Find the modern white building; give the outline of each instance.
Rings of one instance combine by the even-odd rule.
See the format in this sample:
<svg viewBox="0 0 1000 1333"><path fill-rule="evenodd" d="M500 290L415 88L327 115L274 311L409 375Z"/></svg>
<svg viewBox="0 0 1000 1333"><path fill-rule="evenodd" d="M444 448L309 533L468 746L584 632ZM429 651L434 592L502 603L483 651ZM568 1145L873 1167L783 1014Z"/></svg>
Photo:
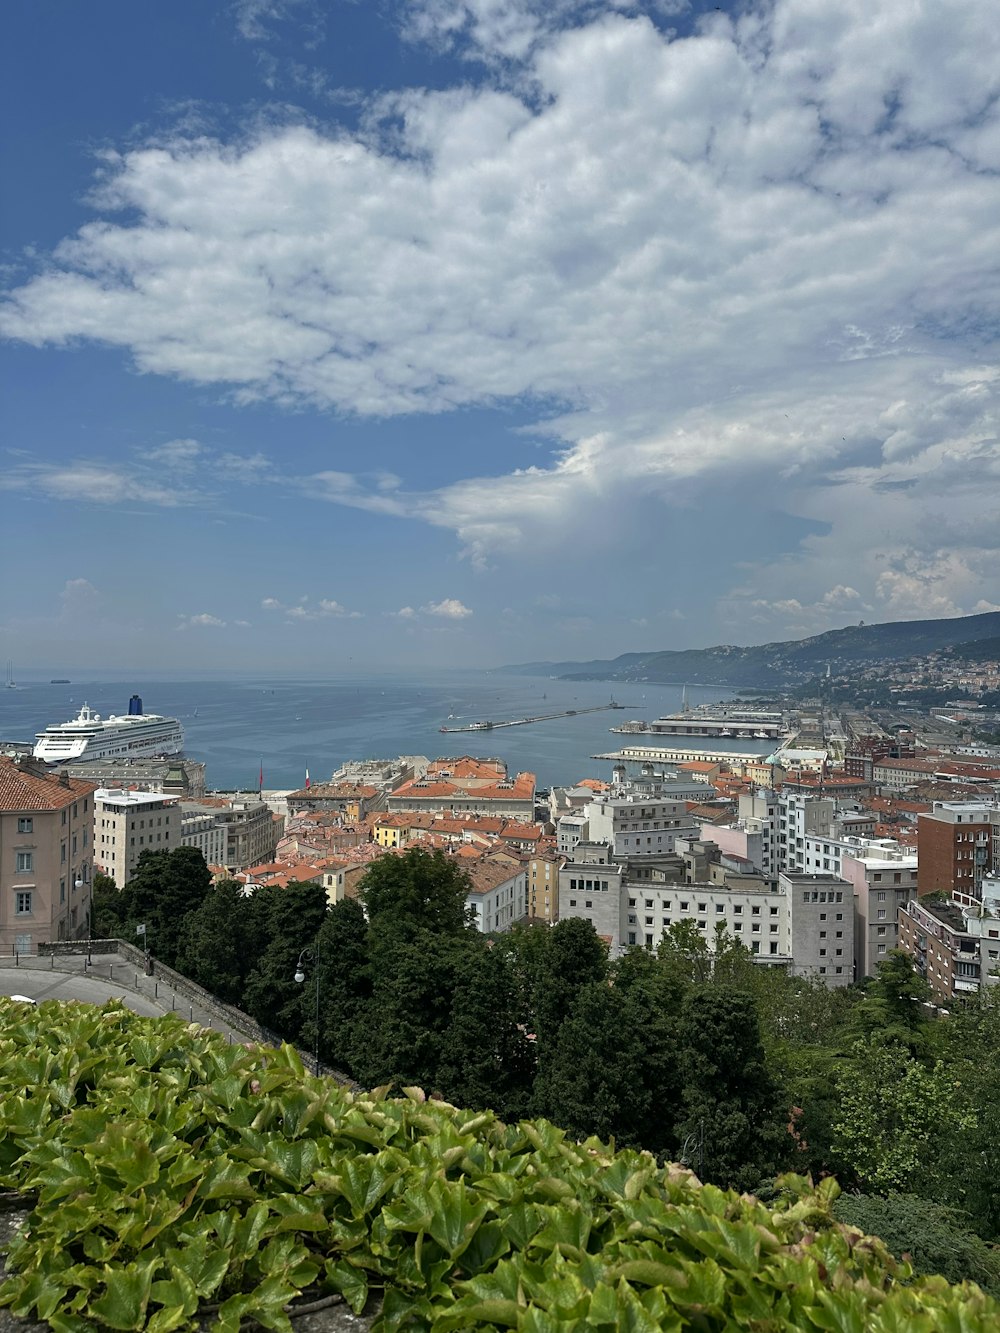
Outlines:
<svg viewBox="0 0 1000 1333"><path fill-rule="evenodd" d="M118 889L123 888L133 874L144 851L170 851L180 845L180 813L174 801L155 793L102 788L94 791L94 868L114 879Z"/></svg>
<svg viewBox="0 0 1000 1333"><path fill-rule="evenodd" d="M596 799L587 808L589 842L608 844L615 856L630 860L674 854L677 838L700 836L700 826L688 814L686 800L679 797L651 797L636 793Z"/></svg>

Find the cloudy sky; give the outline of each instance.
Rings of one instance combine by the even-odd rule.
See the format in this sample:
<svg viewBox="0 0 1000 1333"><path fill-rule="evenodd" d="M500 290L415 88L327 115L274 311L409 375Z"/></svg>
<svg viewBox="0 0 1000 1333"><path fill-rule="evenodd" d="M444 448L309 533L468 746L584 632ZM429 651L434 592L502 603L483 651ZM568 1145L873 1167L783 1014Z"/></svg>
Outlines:
<svg viewBox="0 0 1000 1333"><path fill-rule="evenodd" d="M174 666L470 665L797 637L846 623L974 613L1000 604L998 312L1000 308L1000 24L989 0L791 0L718 6L694 0L171 0L171 4L6 0L3 62L3 435L0 441L0 640L19 665Z"/></svg>

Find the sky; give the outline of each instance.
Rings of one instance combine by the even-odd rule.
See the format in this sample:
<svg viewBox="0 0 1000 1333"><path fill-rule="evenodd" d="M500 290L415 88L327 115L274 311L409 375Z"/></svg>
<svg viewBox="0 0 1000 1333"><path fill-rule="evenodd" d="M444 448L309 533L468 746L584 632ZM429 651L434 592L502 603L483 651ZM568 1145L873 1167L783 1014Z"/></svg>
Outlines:
<svg viewBox="0 0 1000 1333"><path fill-rule="evenodd" d="M0 557L0 655L22 666L248 669L473 666L796 638L845 624L978 613L999 606L1000 24L989 0L791 0L718 6L694 0L120 0L5 0L2 66Z"/></svg>

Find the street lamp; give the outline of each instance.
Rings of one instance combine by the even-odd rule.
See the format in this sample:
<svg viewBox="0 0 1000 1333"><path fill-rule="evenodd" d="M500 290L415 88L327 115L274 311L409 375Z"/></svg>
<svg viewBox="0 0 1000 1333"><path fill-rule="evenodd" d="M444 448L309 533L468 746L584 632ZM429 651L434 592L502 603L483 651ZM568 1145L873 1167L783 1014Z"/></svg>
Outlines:
<svg viewBox="0 0 1000 1333"><path fill-rule="evenodd" d="M315 1019L314 1042L314 1060L315 1072L317 1076L321 1073L320 1055L320 987L319 949L318 944L315 949L307 947L302 949L298 958L294 975L294 980L298 985L305 982L304 962L308 960L313 964L315 971Z"/></svg>

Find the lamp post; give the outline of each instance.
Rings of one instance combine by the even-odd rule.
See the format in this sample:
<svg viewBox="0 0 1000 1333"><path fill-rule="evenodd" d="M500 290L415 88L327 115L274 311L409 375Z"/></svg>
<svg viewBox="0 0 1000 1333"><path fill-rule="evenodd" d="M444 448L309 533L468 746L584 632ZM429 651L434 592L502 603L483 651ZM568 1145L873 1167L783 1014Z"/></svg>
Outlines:
<svg viewBox="0 0 1000 1333"><path fill-rule="evenodd" d="M315 949L307 947L302 949L298 957L294 979L296 983L301 984L305 982L304 962L309 961L313 964L315 971L315 1018L314 1041L314 1068L317 1076L321 1073L320 1056L320 986L319 949L318 944Z"/></svg>

